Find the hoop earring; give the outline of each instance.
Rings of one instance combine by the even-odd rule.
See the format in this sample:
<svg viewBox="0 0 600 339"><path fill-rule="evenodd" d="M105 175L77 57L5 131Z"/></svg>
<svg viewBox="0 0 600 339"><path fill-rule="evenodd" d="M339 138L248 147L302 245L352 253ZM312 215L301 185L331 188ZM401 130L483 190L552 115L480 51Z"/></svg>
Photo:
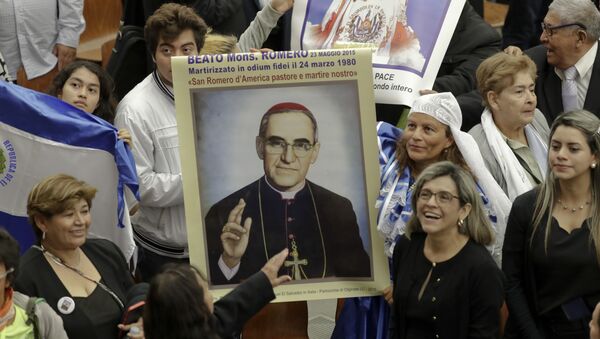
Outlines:
<svg viewBox="0 0 600 339"><path fill-rule="evenodd" d="M42 240L45 240L46 238L46 233L47 232L43 231L42 236Z"/></svg>

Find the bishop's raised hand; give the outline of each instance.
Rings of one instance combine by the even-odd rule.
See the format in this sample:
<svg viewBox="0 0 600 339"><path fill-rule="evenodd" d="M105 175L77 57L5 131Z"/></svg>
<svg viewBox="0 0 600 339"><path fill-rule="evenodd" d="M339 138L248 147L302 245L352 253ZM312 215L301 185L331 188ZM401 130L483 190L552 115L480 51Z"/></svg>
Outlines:
<svg viewBox="0 0 600 339"><path fill-rule="evenodd" d="M250 231L252 223L252 219L247 216L242 225L242 217L246 204L244 200L240 199L237 205L233 208L229 214L227 222L222 229L221 239L223 248L222 259L229 268L232 268L239 264L241 259L247 248Z"/></svg>

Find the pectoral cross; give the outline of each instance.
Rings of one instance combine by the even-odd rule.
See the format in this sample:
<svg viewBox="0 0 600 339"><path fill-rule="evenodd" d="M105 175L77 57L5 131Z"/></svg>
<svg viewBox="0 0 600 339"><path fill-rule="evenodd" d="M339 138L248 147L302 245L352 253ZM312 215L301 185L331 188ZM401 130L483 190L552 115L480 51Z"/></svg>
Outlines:
<svg viewBox="0 0 600 339"><path fill-rule="evenodd" d="M304 266L308 265L308 259L299 259L299 254L296 242L294 236L290 235L292 251L289 255L294 259L292 260L287 260L283 263L285 267L289 267L293 266L292 269L292 279L295 280L307 279L307 277L300 265L304 265Z"/></svg>

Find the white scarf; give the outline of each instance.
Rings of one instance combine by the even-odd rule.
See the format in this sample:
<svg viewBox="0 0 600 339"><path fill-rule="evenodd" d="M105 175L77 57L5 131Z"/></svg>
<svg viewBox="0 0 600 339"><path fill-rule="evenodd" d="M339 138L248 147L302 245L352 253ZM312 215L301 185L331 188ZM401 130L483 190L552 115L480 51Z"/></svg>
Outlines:
<svg viewBox="0 0 600 339"><path fill-rule="evenodd" d="M481 122L483 130L494 157L500 167L507 184L508 198L512 201L521 194L531 190L534 186L529 179L525 170L515 155L513 151L508 145L500 132L494 122L490 111L486 108L482 114L481 118ZM539 134L529 123L525 128L529 136L533 136L538 139L538 143L545 146L547 153L547 147ZM544 170L540 171L545 174Z"/></svg>

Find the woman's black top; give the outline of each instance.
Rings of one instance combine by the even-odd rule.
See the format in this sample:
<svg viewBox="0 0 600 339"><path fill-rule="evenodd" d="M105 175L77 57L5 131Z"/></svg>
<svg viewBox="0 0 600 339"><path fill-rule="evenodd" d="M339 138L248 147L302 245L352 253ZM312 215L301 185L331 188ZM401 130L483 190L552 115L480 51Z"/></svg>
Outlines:
<svg viewBox="0 0 600 339"><path fill-rule="evenodd" d="M546 253L544 247L544 234L535 237L532 246L532 253L535 281L537 287L539 314L543 315L553 309L571 301L574 297L582 297L588 301L592 310L600 299L600 268L597 261L595 247L590 241L590 235L587 220L580 228L573 230L570 234L559 226L558 220L552 218L548 244L548 252Z"/></svg>
<svg viewBox="0 0 600 339"><path fill-rule="evenodd" d="M433 266L424 255L423 251L426 234L422 233L413 233L411 241L403 235L395 246L393 263L394 271L393 338L494 338L499 336L500 309L503 302L503 276L487 249L471 240L451 259ZM431 269L431 275L420 301L417 297Z"/></svg>

